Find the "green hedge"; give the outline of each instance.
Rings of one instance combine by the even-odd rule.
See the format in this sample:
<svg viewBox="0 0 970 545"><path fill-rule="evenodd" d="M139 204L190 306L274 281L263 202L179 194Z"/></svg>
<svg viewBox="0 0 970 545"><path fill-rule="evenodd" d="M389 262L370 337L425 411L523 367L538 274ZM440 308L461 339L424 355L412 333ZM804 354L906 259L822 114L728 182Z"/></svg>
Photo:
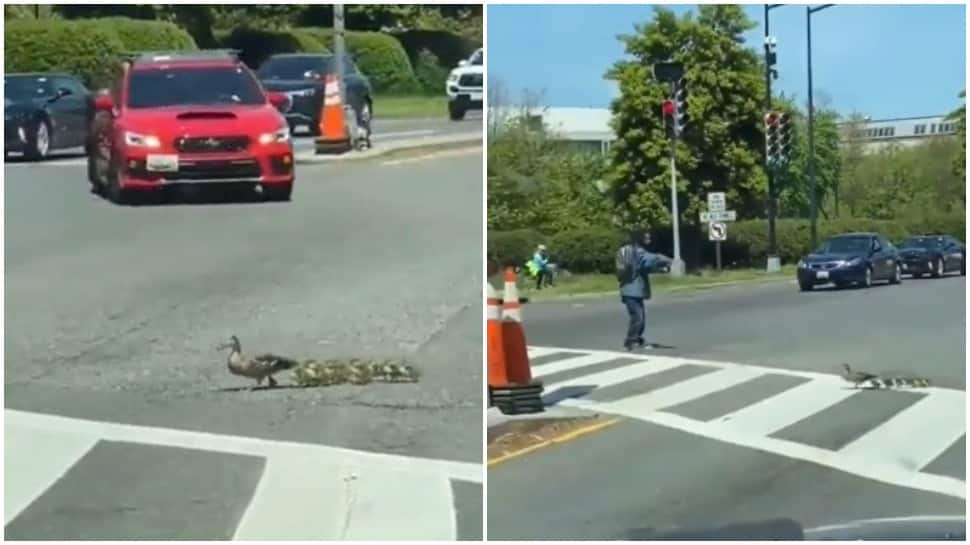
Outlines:
<svg viewBox="0 0 970 545"><path fill-rule="evenodd" d="M348 51L360 69L369 79L375 91L383 93L413 93L420 88L408 56L400 42L391 35L377 32L367 32L349 31L345 33L346 45ZM318 41L328 46L333 43L333 30L328 28L308 28L299 29L315 37Z"/></svg>
<svg viewBox="0 0 970 545"><path fill-rule="evenodd" d="M53 20L31 21L9 21L5 23L5 44L4 65L7 72L37 72L54 71L71 73L81 77L91 88L108 87L120 66L121 56L127 52L142 50L164 50L197 49L195 43L189 35L172 23L113 17L113 18L72 21Z"/></svg>
<svg viewBox="0 0 970 545"><path fill-rule="evenodd" d="M449 74L449 70L443 66L436 55L428 50L422 50L413 64L415 74L420 86L421 91L427 94L440 94Z"/></svg>
<svg viewBox="0 0 970 545"><path fill-rule="evenodd" d="M460 60L468 58L480 45L473 42L462 36L445 31L427 30L411 30L393 34L396 39L400 42L410 58L412 65L417 66L419 56L423 50L430 51L440 60L442 67L449 70L457 65Z"/></svg>
<svg viewBox="0 0 970 545"><path fill-rule="evenodd" d="M107 86L120 67L119 61L126 48L118 33L106 25L47 20L39 21L9 21L5 23L5 37L4 68L6 72L65 72L81 76L88 86L94 88Z"/></svg>
<svg viewBox="0 0 970 545"><path fill-rule="evenodd" d="M242 59L249 67L257 68L269 57L275 54L309 52L327 52L328 48L313 33L302 30L270 30L239 27L225 34L221 32L216 34L223 47L240 50Z"/></svg>
<svg viewBox="0 0 970 545"><path fill-rule="evenodd" d="M530 258L536 246L541 243L546 244L554 261L574 273L612 273L614 253L624 239L622 232L610 229L586 229L574 231L565 231L546 236L535 230L499 231L489 230L488 235L488 253L505 265L513 264L520 265ZM959 213L912 220L893 220L846 219L818 222L818 241L840 233L867 231L876 231L897 243L909 236L922 233L941 232L964 240L966 220L964 215ZM728 224L728 239L722 246L722 259L725 267L763 267L767 256L767 220L749 220ZM776 222L778 250L783 263L794 263L810 251L810 225L807 219L783 219ZM682 255L690 269L714 266L714 243L707 241L706 232L700 232L687 228L681 233ZM671 233L669 228L656 230L653 235L657 251L672 255Z"/></svg>

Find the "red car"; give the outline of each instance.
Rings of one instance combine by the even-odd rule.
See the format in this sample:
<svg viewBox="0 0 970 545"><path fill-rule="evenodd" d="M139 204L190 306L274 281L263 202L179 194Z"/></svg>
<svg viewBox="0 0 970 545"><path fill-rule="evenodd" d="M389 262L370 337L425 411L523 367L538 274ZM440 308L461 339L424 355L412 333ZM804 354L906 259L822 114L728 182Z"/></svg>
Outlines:
<svg viewBox="0 0 970 545"><path fill-rule="evenodd" d="M128 202L139 193L158 192L171 185L231 183L251 184L267 200L289 201L295 179L293 151L288 124L279 109L289 103L286 95L266 92L250 70L233 53L204 51L172 54L143 54L128 61L113 89L95 97L95 114L88 146L88 177L95 191L118 203Z"/></svg>

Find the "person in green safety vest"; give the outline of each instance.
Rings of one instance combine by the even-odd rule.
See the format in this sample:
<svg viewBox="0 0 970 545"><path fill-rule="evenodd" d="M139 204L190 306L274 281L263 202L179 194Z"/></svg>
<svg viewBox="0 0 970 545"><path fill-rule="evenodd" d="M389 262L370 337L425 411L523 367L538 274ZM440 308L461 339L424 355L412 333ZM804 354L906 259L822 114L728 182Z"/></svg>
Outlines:
<svg viewBox="0 0 970 545"><path fill-rule="evenodd" d="M541 289L544 283L550 287L552 284L552 276L550 268L548 253L547 249L545 245L539 244L533 256L525 265L529 275L536 278L536 290Z"/></svg>

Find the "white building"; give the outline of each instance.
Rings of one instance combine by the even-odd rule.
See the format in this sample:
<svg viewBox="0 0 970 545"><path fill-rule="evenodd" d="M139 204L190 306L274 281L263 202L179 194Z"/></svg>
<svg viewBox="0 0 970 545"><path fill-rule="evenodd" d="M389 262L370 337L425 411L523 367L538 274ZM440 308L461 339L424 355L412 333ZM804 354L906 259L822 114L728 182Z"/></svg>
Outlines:
<svg viewBox="0 0 970 545"><path fill-rule="evenodd" d="M586 149L606 153L615 137L610 126L611 112L606 108L545 107L528 109L529 123L537 127L543 127L560 140L572 142ZM875 120L867 119L859 134L868 149L878 149L891 143L903 145L912 145L933 137L956 135L956 123L939 116L931 116ZM493 123L522 115L524 110L520 108L489 109L489 121Z"/></svg>

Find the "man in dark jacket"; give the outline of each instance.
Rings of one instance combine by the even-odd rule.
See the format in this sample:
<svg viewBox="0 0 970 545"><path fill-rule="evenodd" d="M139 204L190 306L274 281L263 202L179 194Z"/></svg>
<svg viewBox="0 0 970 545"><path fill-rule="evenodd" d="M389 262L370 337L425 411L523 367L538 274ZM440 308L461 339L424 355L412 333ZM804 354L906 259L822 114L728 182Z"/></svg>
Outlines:
<svg viewBox="0 0 970 545"><path fill-rule="evenodd" d="M630 236L628 243L618 250L616 256L616 266L620 295L629 315L629 324L624 346L629 351L635 347L644 348L652 348L644 339L645 323L645 301L650 299L651 293L649 274L655 267L670 260L664 256L649 252L647 248L651 241L650 233L643 231L634 231Z"/></svg>

